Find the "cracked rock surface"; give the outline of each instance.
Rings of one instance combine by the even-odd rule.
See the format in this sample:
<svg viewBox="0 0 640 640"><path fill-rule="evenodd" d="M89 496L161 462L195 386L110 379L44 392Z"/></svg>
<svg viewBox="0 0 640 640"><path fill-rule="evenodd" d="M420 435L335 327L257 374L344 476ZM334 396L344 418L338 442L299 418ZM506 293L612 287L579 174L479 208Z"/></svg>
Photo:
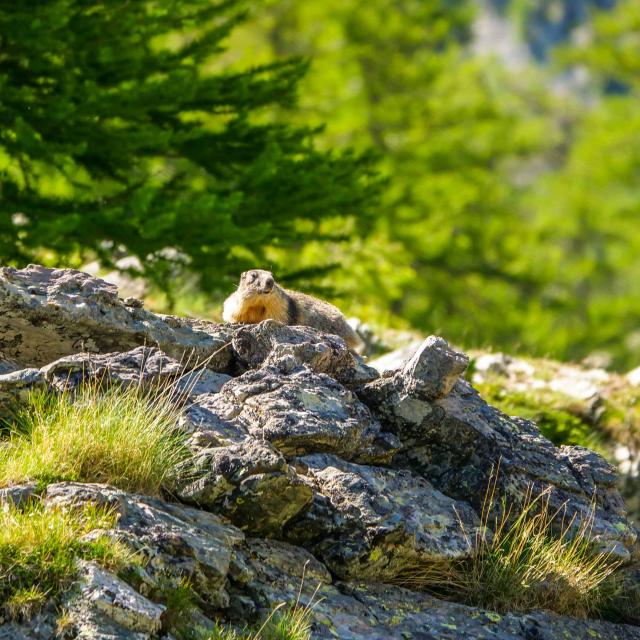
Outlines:
<svg viewBox="0 0 640 640"><path fill-rule="evenodd" d="M486 403L462 376L469 360L438 337L428 337L401 366L379 375L346 347L341 338L306 327L285 327L271 320L255 325L221 325L152 314L135 301L121 301L114 286L75 270L53 270L34 265L22 270L0 269L0 414L8 423L34 390L72 393L83 384L162 386L172 389L182 409L176 427L188 435L189 458L173 469L165 500L128 493L107 485L67 482L0 487L0 506L40 500L46 508L73 508L89 503L111 507L119 518L106 534L136 550L144 560L119 577L88 561L78 566L78 581L63 603L69 617L64 638L127 640L172 640L160 586L188 580L198 597L193 623L208 628L218 619L241 625L259 619L282 601L309 603L316 590L312 638L354 640L468 638L542 640L565 638L640 639L640 627L538 613L504 615L442 600L396 585L413 568L451 559L465 559L474 553L485 493L491 482L495 487L494 511L503 499L518 504L529 489L549 491L551 505L579 524L596 505L592 528L597 543L617 556L633 581L640 555L635 529L626 516L625 505L616 488L616 471L594 452L578 447L556 447L541 435L535 423L506 416ZM55 638L59 604L52 603L28 621L0 620L0 640L40 640Z"/></svg>

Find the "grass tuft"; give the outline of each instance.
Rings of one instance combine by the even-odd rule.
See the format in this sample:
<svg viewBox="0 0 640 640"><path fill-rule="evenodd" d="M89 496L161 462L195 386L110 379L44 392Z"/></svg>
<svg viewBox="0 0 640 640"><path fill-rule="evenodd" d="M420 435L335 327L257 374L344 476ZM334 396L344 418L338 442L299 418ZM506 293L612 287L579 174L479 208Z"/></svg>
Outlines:
<svg viewBox="0 0 640 640"><path fill-rule="evenodd" d="M312 605L302 606L300 604L287 608L283 606L275 608L261 627L254 631L239 631L218 625L212 632L207 632L200 640L309 640L310 636L312 617Z"/></svg>
<svg viewBox="0 0 640 640"><path fill-rule="evenodd" d="M561 513L550 508L550 491L544 491L535 497L529 492L517 514L503 504L502 515L493 519L488 515L494 500L495 485L486 495L482 518L482 525L475 541L475 552L470 559L440 562L434 567L431 562L418 563L394 582L403 586L474 606L505 613L516 612L522 613L541 609L576 617L600 617L608 619L633 619L629 612L635 606L618 583L616 572L621 563L609 553L598 551L591 533L593 513L578 524L573 520L562 522Z"/></svg>
<svg viewBox="0 0 640 640"><path fill-rule="evenodd" d="M266 625L262 630L261 635L257 635L251 640L308 640L310 636L312 617L312 610L310 606L300 606L299 605L286 609L278 610L268 621Z"/></svg>
<svg viewBox="0 0 640 640"><path fill-rule="evenodd" d="M179 640L309 640L315 594L307 606L300 605L300 592L296 601L292 606L286 607L284 603L274 608L261 626L256 629L247 628L240 630L217 623L212 631L193 627L194 614L198 609L201 599L188 579L184 578L177 584L169 579L159 584L153 599L163 603L166 607L163 617L164 626Z"/></svg>
<svg viewBox="0 0 640 640"><path fill-rule="evenodd" d="M176 429L181 406L171 388L148 392L136 386L102 389L96 384L84 386L75 394L68 392L57 395L38 393L32 395L27 406L18 414L14 430L0 451L0 485L5 486L32 480L43 482L72 481L107 483L127 491L158 495L172 469L188 455L184 435Z"/></svg>
<svg viewBox="0 0 640 640"><path fill-rule="evenodd" d="M9 596L4 604L4 610L6 614L11 620L22 621L27 621L43 608L47 599L47 593L43 591L36 585L30 587L17 589Z"/></svg>
<svg viewBox="0 0 640 640"><path fill-rule="evenodd" d="M459 569L463 573L461 599L470 604L500 611L522 612L543 609L577 617L599 616L617 595L610 588L610 581L620 562L609 554L596 549L591 533L593 514L578 524L571 520L557 527L558 514L549 505L550 491L544 491L535 497L529 492L519 513L514 518L508 509L504 509L503 514L492 523L493 537L481 533L478 540L478 551L471 561L462 564ZM485 513L483 520L489 520Z"/></svg>
<svg viewBox="0 0 640 640"><path fill-rule="evenodd" d="M123 544L107 537L98 535L84 541L82 537L90 531L113 528L118 517L112 512L94 505L87 505L81 509L66 510L60 509L44 509L41 504L35 503L23 509L8 504L0 513L0 605L8 616L15 619L27 618L38 610L48 598L54 598L70 587L77 574L77 563L78 559L93 560L110 570L118 571L134 561L134 554Z"/></svg>

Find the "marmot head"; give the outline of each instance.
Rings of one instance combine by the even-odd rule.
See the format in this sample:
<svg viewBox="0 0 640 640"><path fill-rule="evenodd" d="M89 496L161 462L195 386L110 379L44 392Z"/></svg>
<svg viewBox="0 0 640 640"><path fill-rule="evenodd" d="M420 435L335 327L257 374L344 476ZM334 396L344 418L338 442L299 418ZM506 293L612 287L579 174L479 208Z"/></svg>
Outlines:
<svg viewBox="0 0 640 640"><path fill-rule="evenodd" d="M271 272L257 269L244 272L241 275L238 290L246 298L270 294L275 286L275 281Z"/></svg>

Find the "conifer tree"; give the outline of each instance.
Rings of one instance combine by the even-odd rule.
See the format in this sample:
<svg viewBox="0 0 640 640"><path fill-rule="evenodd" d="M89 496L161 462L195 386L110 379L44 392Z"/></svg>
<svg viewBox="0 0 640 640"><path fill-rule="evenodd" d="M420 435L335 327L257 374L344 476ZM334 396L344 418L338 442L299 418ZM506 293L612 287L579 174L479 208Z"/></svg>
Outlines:
<svg viewBox="0 0 640 640"><path fill-rule="evenodd" d="M369 156L318 150L314 144L315 130L275 120L274 114L295 105L297 83L306 71L306 62L295 58L243 69L233 68L233 51L225 51L225 39L243 17L236 0L175 0L167 3L150 0L39 0L32 2L0 3L0 261L20 263L35 259L64 263L94 254L107 266L120 253L140 257L147 277L163 282L169 265L179 260L201 276L203 285L212 287L248 264L260 264L265 246L298 247L309 237L318 238L317 226L324 218L351 217L362 223L368 217L378 186Z"/></svg>

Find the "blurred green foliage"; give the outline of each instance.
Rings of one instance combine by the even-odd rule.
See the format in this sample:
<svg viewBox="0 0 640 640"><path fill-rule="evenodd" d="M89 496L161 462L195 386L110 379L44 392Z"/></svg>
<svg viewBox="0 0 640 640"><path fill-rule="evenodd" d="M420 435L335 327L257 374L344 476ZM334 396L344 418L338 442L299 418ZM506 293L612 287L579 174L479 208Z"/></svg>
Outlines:
<svg viewBox="0 0 640 640"><path fill-rule="evenodd" d="M301 123L327 122L322 138L327 146L347 143L372 146L380 152L382 169L391 178L372 234L332 248L309 245L293 259L308 267L329 255L343 267L323 280L343 293L343 304L359 315L383 324L405 324L427 332L437 332L467 346L486 346L577 360L595 352L607 352L618 369L636 366L640 353L640 254L637 97L633 82L634 64L640 65L637 22L632 2L622 2L614 12L595 13L593 40L564 47L554 66L509 69L475 51L470 34L473 2L378 0L363 5L353 0L301 3L272 0L237 39L237 49L265 61L287 54L303 54L313 61L310 73L301 81ZM590 72L588 89L573 88L566 69L578 64ZM628 93L607 94L612 81L632 87Z"/></svg>
<svg viewBox="0 0 640 640"><path fill-rule="evenodd" d="M348 312L377 324L437 332L458 343L576 359L605 350L619 369L635 366L640 355L640 170L640 117L637 111L640 65L638 13L633 0L622 0L613 12L594 12L593 34L557 51L555 66L510 68L477 52L471 35L476 4L468 0L324 0L320 2L269 0L251 4L247 21L238 3L203 0L82 3L78 0L42 0L28 7L15 3L0 7L0 137L0 258L18 263L30 258L64 265L97 256L106 267L122 254L139 256L147 273L175 307L177 264L199 275L199 287L213 292L216 306L239 271L249 265L273 269L279 278L335 299ZM587 88L572 89L566 71L578 65L589 72Z"/></svg>

